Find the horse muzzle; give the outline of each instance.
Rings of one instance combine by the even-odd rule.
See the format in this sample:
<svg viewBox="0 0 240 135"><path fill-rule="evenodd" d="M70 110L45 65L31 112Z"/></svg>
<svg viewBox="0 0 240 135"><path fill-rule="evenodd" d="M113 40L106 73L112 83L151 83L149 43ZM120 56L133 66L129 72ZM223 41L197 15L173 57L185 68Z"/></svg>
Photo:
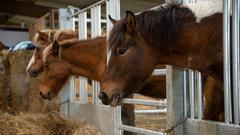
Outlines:
<svg viewBox="0 0 240 135"><path fill-rule="evenodd" d="M107 94L103 92L101 92L100 91L99 98L102 102L104 105L110 105L112 107L116 107L117 105L121 105L122 103L122 99L123 99L120 93L118 92L114 93L111 97L112 98L108 98Z"/></svg>
<svg viewBox="0 0 240 135"><path fill-rule="evenodd" d="M49 92L46 94L42 94L44 93L40 92L41 97L44 99L46 99L51 100L52 98L52 94L53 93Z"/></svg>

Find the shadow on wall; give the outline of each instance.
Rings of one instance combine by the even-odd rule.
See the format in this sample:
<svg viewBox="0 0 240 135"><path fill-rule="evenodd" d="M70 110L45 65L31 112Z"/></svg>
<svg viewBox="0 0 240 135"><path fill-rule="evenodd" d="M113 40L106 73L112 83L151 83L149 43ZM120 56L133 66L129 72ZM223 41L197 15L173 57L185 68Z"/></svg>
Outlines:
<svg viewBox="0 0 240 135"><path fill-rule="evenodd" d="M59 111L59 101L58 99L51 101L47 101L42 99L39 94L38 87L38 83L39 79L37 78L29 78L26 73L25 70L28 63L31 57L32 53L32 51L19 51L13 52L1 51L0 54L0 108L2 111L6 111L10 113L27 112L40 112Z"/></svg>

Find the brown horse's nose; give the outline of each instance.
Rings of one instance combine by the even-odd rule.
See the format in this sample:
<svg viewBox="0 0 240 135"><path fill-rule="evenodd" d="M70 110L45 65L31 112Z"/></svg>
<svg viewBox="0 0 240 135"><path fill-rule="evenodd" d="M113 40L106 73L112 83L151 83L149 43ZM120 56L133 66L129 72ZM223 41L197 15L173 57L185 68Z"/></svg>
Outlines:
<svg viewBox="0 0 240 135"><path fill-rule="evenodd" d="M41 97L44 99L46 99L51 100L52 96L51 92L48 92L45 96L41 91L40 93Z"/></svg>
<svg viewBox="0 0 240 135"><path fill-rule="evenodd" d="M100 92L99 94L99 98L102 102L104 105L109 105L109 100L107 94L104 92Z"/></svg>

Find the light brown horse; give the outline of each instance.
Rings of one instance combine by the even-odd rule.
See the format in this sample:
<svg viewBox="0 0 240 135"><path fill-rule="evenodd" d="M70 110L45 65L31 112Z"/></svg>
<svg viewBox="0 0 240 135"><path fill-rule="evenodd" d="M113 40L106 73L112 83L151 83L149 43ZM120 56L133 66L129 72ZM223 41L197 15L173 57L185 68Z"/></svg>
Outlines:
<svg viewBox="0 0 240 135"><path fill-rule="evenodd" d="M46 29L48 30L43 30L39 31L34 35L33 42L35 46L35 48L33 54L27 67L26 71L30 77L36 77L41 73L43 69L42 56L42 52L45 47L51 44L54 40L61 41L68 39L70 39L67 41L76 40L78 36L78 33L74 31L70 30L63 30L65 31L59 30L50 30Z"/></svg>
<svg viewBox="0 0 240 135"><path fill-rule="evenodd" d="M111 55L103 80L101 83L101 91L100 95L105 95L105 99L102 99L112 106L116 106L122 104L122 98L131 93L133 89L137 89L142 86L142 84L151 74L156 65L163 64L173 65L185 68L190 68L198 70L207 75L211 76L215 79L215 83L223 90L223 66L222 43L222 12L220 14L219 3L204 3L206 4L218 6L214 8L210 8L211 12L205 11L206 15L200 13L196 13L193 7L200 9L205 4L199 5L192 5L184 6L180 4L166 4L155 10L146 11L138 15L134 15L130 10L126 12L126 17L118 21L111 18L113 25L114 25L110 33L108 43ZM210 103L214 103L214 96L208 99ZM224 108L221 104L220 108ZM222 96L220 101L223 101Z"/></svg>

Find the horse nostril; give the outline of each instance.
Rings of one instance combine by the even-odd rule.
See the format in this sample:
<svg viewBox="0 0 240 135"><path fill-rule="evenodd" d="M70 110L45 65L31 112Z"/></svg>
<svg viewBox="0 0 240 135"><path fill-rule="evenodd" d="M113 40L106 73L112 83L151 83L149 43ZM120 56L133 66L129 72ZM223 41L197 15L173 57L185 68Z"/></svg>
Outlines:
<svg viewBox="0 0 240 135"><path fill-rule="evenodd" d="M38 93L42 96L43 96L42 92Z"/></svg>
<svg viewBox="0 0 240 135"><path fill-rule="evenodd" d="M102 102L103 104L107 105L108 103L108 97L106 93L102 92L99 93L99 98Z"/></svg>
<svg viewBox="0 0 240 135"><path fill-rule="evenodd" d="M107 93L101 92L99 94L99 99L103 100L108 98L106 94Z"/></svg>

